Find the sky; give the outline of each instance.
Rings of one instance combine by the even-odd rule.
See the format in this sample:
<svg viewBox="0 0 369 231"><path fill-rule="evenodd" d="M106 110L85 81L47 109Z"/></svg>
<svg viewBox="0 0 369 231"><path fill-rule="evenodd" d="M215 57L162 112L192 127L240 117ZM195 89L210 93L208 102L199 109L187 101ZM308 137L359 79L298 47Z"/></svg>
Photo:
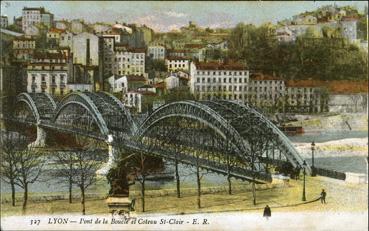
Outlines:
<svg viewBox="0 0 369 231"><path fill-rule="evenodd" d="M190 21L196 22L199 26L212 28L223 27L223 28L232 27L241 22L259 25L268 22L274 23L300 13L313 10L323 5L336 4L340 6L349 5L357 7L361 13L364 11L364 7L369 4L365 1L301 1L297 2L289 1L226 1L205 2L199 1L192 2L184 1L142 1L138 2L130 1L26 1L1 1L1 14L8 16L11 23L14 16L18 17L21 16L23 7L44 7L50 12L54 14L56 20L61 19L72 19L81 18L90 23L97 22L107 22L111 23L118 22L145 24L157 31L168 31L179 28L185 25Z"/></svg>

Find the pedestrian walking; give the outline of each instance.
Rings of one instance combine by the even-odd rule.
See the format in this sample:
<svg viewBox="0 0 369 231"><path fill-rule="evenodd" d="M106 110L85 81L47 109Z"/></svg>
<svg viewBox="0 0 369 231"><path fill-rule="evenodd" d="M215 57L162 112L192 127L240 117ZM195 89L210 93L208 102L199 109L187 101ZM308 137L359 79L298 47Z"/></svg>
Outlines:
<svg viewBox="0 0 369 231"><path fill-rule="evenodd" d="M326 204L326 196L327 194L323 188L322 191L320 195L322 196L320 198L321 200L322 205L323 203Z"/></svg>
<svg viewBox="0 0 369 231"><path fill-rule="evenodd" d="M268 221L269 217L271 217L271 210L269 206L267 204L265 208L264 207L263 217L267 217L266 218Z"/></svg>

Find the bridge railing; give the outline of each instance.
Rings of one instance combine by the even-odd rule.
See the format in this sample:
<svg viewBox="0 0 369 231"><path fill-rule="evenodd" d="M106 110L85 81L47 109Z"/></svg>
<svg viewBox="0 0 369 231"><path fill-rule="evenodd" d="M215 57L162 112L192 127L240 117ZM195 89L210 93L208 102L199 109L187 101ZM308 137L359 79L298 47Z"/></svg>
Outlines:
<svg viewBox="0 0 369 231"><path fill-rule="evenodd" d="M346 179L346 175L345 173L333 170L320 168L314 167L316 175L324 176L332 178L341 180L345 180Z"/></svg>

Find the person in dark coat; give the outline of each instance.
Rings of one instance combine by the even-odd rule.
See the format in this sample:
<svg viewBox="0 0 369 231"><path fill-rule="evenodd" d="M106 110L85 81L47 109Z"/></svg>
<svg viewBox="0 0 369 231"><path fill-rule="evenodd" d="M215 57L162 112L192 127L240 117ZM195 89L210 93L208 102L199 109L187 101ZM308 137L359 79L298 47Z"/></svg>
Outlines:
<svg viewBox="0 0 369 231"><path fill-rule="evenodd" d="M264 207L263 217L266 217L266 219L270 219L268 218L271 217L271 210L269 206L267 204L265 208Z"/></svg>
<svg viewBox="0 0 369 231"><path fill-rule="evenodd" d="M322 189L320 200L321 198L321 201L322 205L323 203L326 204L326 199L325 201L326 197L327 194L324 189Z"/></svg>

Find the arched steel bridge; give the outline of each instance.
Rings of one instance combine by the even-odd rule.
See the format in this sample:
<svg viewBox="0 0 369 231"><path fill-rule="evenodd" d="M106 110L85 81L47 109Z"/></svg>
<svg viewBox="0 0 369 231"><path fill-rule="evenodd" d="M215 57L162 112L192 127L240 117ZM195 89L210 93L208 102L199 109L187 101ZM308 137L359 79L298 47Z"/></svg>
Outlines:
<svg viewBox="0 0 369 231"><path fill-rule="evenodd" d="M16 110L11 118L19 122L37 125L38 129L53 130L81 135L108 142L114 141L112 146L123 146L132 150L143 151L149 154L191 165L198 164L201 168L238 178L260 182L271 182L270 166L286 163L290 163L293 167L302 166L303 160L290 141L278 128L259 112L250 106L232 101L181 101L163 105L148 116L141 122L137 122L126 107L114 96L105 92L74 92L67 95L59 102L46 93L23 93L17 96Z"/></svg>

